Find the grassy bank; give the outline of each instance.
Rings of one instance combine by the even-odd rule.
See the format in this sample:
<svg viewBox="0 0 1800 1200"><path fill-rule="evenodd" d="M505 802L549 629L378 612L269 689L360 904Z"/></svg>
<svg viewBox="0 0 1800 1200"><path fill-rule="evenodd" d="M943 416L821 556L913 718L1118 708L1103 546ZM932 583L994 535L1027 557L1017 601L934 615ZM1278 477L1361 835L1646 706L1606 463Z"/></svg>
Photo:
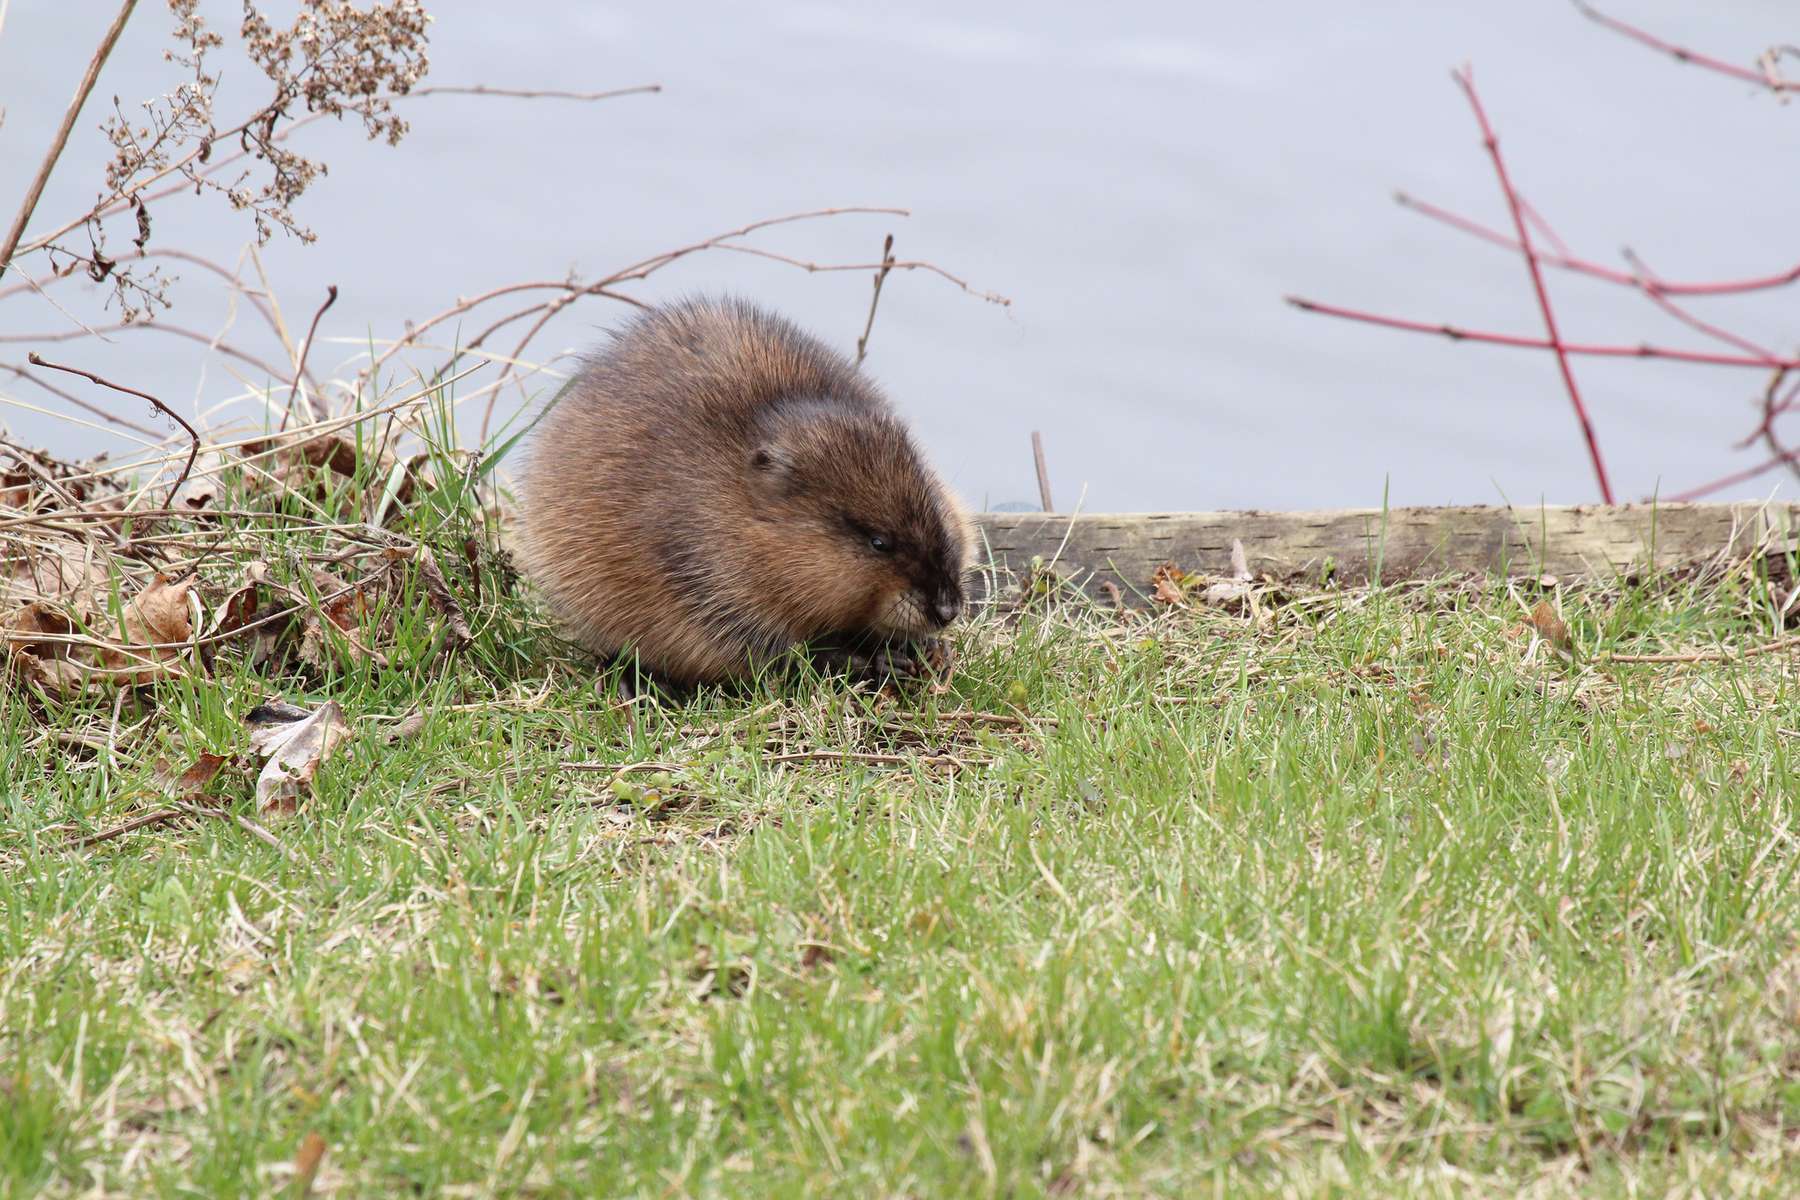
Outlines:
<svg viewBox="0 0 1800 1200"><path fill-rule="evenodd" d="M237 480L214 507L263 513L167 522L164 568L198 559L197 611L218 609L264 564L256 627L164 665L142 689L5 683L0 884L0 1195L266 1194L307 1181L316 1194L820 1195L1467 1194L1791 1193L1800 1183L1795 801L1800 699L1792 650L1731 662L1594 665L1596 652L1750 645L1778 633L1782 590L1745 576L1562 595L1578 661L1556 655L1526 619L1537 593L1455 583L1258 598L1253 613L1194 606L1131 619L1072 607L982 615L959 635L960 666L945 691L883 697L812 679L621 707L509 582L461 469L397 503L386 467L288 476L276 493ZM260 811L244 716L273 697L310 709L335 700L354 735L326 758L297 815ZM471 634L456 638L413 550L430 546ZM351 621L325 627L334 578L360 590ZM377 503L401 542L352 538ZM122 829L185 795L174 815Z"/></svg>

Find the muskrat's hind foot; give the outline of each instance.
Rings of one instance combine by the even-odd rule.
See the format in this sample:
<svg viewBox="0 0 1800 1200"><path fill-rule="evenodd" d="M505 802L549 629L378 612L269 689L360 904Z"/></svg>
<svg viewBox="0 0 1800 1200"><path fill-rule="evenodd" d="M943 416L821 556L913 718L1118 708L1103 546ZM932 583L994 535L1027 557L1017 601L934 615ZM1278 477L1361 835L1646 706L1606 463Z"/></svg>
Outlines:
<svg viewBox="0 0 1800 1200"><path fill-rule="evenodd" d="M808 657L822 672L847 674L855 680L882 683L895 680L914 680L947 673L954 656L946 640L934 636L914 640L898 639L830 641L808 646Z"/></svg>

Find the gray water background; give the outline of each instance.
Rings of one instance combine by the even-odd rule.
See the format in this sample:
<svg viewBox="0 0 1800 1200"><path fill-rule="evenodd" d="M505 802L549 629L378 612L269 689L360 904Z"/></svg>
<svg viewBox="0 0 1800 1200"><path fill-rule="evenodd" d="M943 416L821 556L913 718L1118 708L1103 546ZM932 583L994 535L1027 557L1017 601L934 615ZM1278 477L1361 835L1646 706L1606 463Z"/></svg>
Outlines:
<svg viewBox="0 0 1800 1200"><path fill-rule="evenodd" d="M1284 293L1537 336L1540 322L1520 260L1398 209L1396 187L1503 227L1507 213L1449 68L1471 61L1518 183L1576 249L1609 261L1629 242L1665 277L1754 275L1800 261L1795 185L1800 108L1654 55L1586 22L1563 0L1295 0L1289 3L586 4L435 2L429 83L583 89L661 82L664 92L595 104L441 96L409 102L413 131L398 150L365 143L354 127L313 127L300 145L331 164L297 211L320 237L310 248L280 238L264 252L290 324L302 326L331 282L343 290L322 337L382 337L462 296L517 279L587 275L768 216L835 205L902 205L912 218L854 216L769 230L752 244L814 261L871 261L891 230L900 256L929 259L1014 303L994 307L921 272L889 279L867 361L955 484L977 505L1036 498L1027 433L1042 429L1059 506L1099 511L1371 504L1590 500L1597 493L1552 360L1541 353L1459 344L1302 315L1282 303ZM1730 445L1750 428L1763 374L1647 361L1577 361L1621 498L1676 490L1763 457ZM0 216L9 217L113 5L102 0L13 0L0 41ZM698 290L760 297L847 351L863 327L869 276L810 274L743 255L692 258L633 290L649 301ZM102 79L39 213L69 215L98 189L106 104L166 92L182 75L159 59L172 21L161 4L145 0ZM1800 12L1781 0L1615 0L1615 11L1696 47L1745 61L1773 42L1800 40ZM105 345L43 347L200 411L242 388L195 344L141 332ZM1569 338L1705 344L1629 292L1555 273L1549 281ZM156 241L236 259L249 226L215 199L180 199L158 212ZM1704 310L1754 339L1792 350L1799 311L1790 292L1710 302ZM590 344L626 310L599 299L579 305L545 332L538 355ZM171 321L214 333L230 319L222 289L188 268ZM6 408L13 434L67 453L107 446L105 435ZM68 329L68 320L33 299L0 304L0 333ZM251 104L260 79L227 38L222 116ZM82 320L101 321L100 292L64 283L57 294ZM280 348L240 311L230 337L279 362ZM321 343L315 367L350 363L351 346ZM217 29L235 35L235 6L206 3ZM1767 496L1783 476L1770 473L1731 494ZM0 397L47 398L0 375Z"/></svg>

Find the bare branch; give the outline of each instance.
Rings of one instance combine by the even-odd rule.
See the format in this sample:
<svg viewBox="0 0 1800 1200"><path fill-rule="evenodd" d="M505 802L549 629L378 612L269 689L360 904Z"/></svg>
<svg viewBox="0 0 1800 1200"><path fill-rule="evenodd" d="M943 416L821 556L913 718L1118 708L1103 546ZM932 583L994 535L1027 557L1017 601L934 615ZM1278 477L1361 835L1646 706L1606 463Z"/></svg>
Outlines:
<svg viewBox="0 0 1800 1200"><path fill-rule="evenodd" d="M304 375L306 359L314 340L319 323L324 314L337 300L339 292L336 284L328 285L326 299L315 313L305 338L300 347L295 367L293 381L281 425L284 430L288 419L292 414L294 401ZM319 410L310 393L308 393L308 408L315 420L326 415Z"/></svg>
<svg viewBox="0 0 1800 1200"><path fill-rule="evenodd" d="M28 355L28 361L33 365L62 371L83 377L98 385L146 400L157 410L181 426L191 440L191 446L186 463L172 487L166 505L172 507L176 496L188 477L200 448L200 439L196 430L181 416L155 397L133 388L115 383L85 370L48 361L34 352Z"/></svg>
<svg viewBox="0 0 1800 1200"><path fill-rule="evenodd" d="M84 400L39 378L34 374L12 363L0 362L0 370L5 370L17 378L29 382L72 405L110 422L130 429L151 438L159 438L157 431L114 414L99 406Z"/></svg>
<svg viewBox="0 0 1800 1200"><path fill-rule="evenodd" d="M0 248L0 277L3 277L62 151L107 59L114 48L138 0L124 0L89 63L46 155Z"/></svg>
<svg viewBox="0 0 1800 1200"><path fill-rule="evenodd" d="M291 372L278 369L261 359L227 343L218 342L213 337L191 329L159 322L138 321L99 327L96 332L105 333L147 331L161 332L198 342L249 365L264 373L271 380L287 378ZM65 342L82 338L88 335L81 331L61 331L52 333L0 334L0 343L42 343Z"/></svg>
<svg viewBox="0 0 1800 1200"><path fill-rule="evenodd" d="M661 84L640 85L602 91L531 90L499 88L478 84L466 86L430 86L413 90L406 95L419 96L450 94L533 99L543 98L590 102L631 95L660 93L663 89Z"/></svg>
<svg viewBox="0 0 1800 1200"><path fill-rule="evenodd" d="M867 347L880 298L883 282L893 267L895 261L892 254L893 236L890 232L885 238L881 263L874 277L871 303L863 334L857 339L855 364L859 368L865 358Z"/></svg>

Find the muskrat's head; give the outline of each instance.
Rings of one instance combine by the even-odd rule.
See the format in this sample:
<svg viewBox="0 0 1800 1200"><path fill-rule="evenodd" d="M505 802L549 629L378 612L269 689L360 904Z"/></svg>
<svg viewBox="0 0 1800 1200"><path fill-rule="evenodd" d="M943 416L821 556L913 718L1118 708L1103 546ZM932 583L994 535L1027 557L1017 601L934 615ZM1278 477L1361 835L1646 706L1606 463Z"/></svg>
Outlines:
<svg viewBox="0 0 1800 1200"><path fill-rule="evenodd" d="M783 597L807 635L864 630L901 637L931 635L954 621L965 609L964 576L969 564L971 539L967 518L949 490L921 459L905 429L888 412L827 402L789 402L769 423L749 454L756 519L768 536L762 544L775 547Z"/></svg>

